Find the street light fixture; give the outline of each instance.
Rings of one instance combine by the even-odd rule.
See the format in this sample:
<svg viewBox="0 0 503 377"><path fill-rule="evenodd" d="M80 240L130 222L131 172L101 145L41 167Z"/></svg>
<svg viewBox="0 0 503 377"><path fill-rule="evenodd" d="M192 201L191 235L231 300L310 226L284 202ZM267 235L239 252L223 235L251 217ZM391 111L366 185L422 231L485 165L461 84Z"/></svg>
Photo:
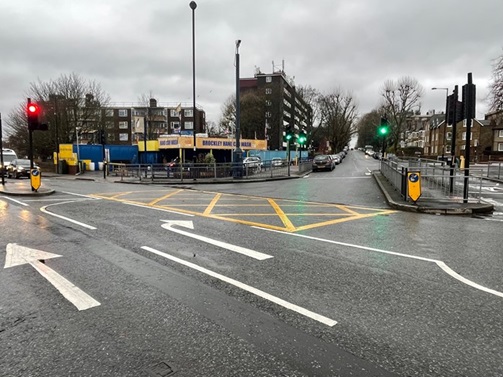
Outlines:
<svg viewBox="0 0 503 377"><path fill-rule="evenodd" d="M449 112L448 103L448 94L449 88L441 87L434 87L430 89L433 90L445 90L446 92L446 107L444 121L443 143L442 148L442 159L443 161L445 157L446 145L447 123L448 119L448 110Z"/></svg>
<svg viewBox="0 0 503 377"><path fill-rule="evenodd" d="M192 10L192 57L193 79L193 137L193 147L194 153L193 160L195 164L197 160L196 147L196 104L195 69L195 9L197 8L197 4L195 1L191 1L189 5Z"/></svg>

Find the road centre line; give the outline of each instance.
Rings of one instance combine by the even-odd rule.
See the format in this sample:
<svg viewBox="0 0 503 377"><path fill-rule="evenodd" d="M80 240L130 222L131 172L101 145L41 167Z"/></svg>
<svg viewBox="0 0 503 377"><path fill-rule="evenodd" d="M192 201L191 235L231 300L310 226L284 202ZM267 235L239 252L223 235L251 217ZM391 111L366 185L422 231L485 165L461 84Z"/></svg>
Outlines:
<svg viewBox="0 0 503 377"><path fill-rule="evenodd" d="M254 228L267 231L314 240L317 241L345 246L359 249L387 254L434 263L452 277L465 284L490 294L492 294L503 298L503 293L483 286L461 276L445 264L445 262L439 260L411 255L380 249L347 243L325 239L301 234L293 233L254 226Z"/></svg>
<svg viewBox="0 0 503 377"><path fill-rule="evenodd" d="M160 256L188 267L225 282L276 304L293 311L331 327L337 324L337 321L313 312L309 310L288 302L282 299L243 283L194 264L176 257L146 246L142 246L141 248Z"/></svg>
<svg viewBox="0 0 503 377"><path fill-rule="evenodd" d="M9 200L23 206L29 206L29 205L25 203L20 201L6 196L2 196L1 198Z"/></svg>
<svg viewBox="0 0 503 377"><path fill-rule="evenodd" d="M47 207L52 206L63 204L75 203L73 202L75 201L64 201L66 202L62 202L45 206L41 207L40 209L43 213L62 219L91 230L96 230L97 228L78 221L69 218L64 216L53 213L47 210Z"/></svg>

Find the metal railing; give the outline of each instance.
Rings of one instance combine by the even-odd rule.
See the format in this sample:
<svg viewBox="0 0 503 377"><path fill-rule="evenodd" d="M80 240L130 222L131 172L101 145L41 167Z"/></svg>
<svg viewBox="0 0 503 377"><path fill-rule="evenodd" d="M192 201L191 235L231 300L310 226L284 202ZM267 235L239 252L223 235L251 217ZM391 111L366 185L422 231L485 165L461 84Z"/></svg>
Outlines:
<svg viewBox="0 0 503 377"><path fill-rule="evenodd" d="M421 184L422 196L417 200L447 200L455 202L461 202L465 200L480 203L484 173L481 168L461 169L456 167L452 168L443 162L432 160L424 160L413 158L390 161L382 160L380 166L381 172L388 180L400 193L404 200L408 201L407 184L407 174L410 172L419 172L421 177ZM468 195L465 199L465 190ZM464 173L469 171L469 175Z"/></svg>
<svg viewBox="0 0 503 377"><path fill-rule="evenodd" d="M211 181L218 180L234 180L234 169L239 169L239 177L244 180L251 179L287 177L291 174L295 174L306 171L312 165L309 163L303 163L298 166L288 166L286 162L279 164L272 161L264 161L260 164L242 164L238 166L232 163L181 163L173 164L169 163L165 164L134 164L112 163L108 164L108 175L117 176L123 181L127 180L132 181L142 181L146 180L155 181L162 181L207 180Z"/></svg>

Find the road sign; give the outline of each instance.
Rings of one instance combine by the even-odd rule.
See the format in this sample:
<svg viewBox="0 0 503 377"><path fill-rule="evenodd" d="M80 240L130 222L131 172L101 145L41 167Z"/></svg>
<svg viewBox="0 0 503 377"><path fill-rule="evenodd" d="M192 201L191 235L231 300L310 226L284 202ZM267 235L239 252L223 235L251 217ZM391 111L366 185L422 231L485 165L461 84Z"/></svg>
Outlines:
<svg viewBox="0 0 503 377"><path fill-rule="evenodd" d="M408 191L408 196L415 202L418 200L421 195L421 179L420 172L408 172L407 178L408 186L407 193Z"/></svg>
<svg viewBox="0 0 503 377"><path fill-rule="evenodd" d="M38 169L31 169L30 172L30 178L32 190L36 191L40 188L41 184L41 177L40 170Z"/></svg>

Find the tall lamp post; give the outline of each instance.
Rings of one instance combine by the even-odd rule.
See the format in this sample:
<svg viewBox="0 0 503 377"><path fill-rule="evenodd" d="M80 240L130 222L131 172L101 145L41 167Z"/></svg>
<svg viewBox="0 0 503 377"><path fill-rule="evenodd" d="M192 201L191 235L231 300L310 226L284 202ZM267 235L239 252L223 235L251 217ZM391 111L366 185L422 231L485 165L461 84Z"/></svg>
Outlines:
<svg viewBox="0 0 503 377"><path fill-rule="evenodd" d="M444 87L440 88L437 87L433 87L432 90L445 90L446 92L446 107L444 121L443 143L442 148L442 159L443 161L445 157L446 145L446 140L447 126L449 106L448 99L448 93L449 89Z"/></svg>
<svg viewBox="0 0 503 377"><path fill-rule="evenodd" d="M79 135L80 127L76 127L75 129L76 137L77 155L77 168L79 174L80 172L80 166L79 162L80 158L79 145Z"/></svg>
<svg viewBox="0 0 503 377"><path fill-rule="evenodd" d="M195 9L197 8L197 4L195 1L191 1L189 5L192 10L192 57L193 79L193 137L193 147L194 153L193 160L195 164L197 160L196 145L196 104L195 69Z"/></svg>
<svg viewBox="0 0 503 377"><path fill-rule="evenodd" d="M236 102L235 137L235 141L236 147L234 153L234 161L233 178L241 178L243 173L242 158L243 153L240 147L240 81L239 77L240 73L239 47L241 43L241 40L236 40L236 53L235 57L236 69Z"/></svg>

